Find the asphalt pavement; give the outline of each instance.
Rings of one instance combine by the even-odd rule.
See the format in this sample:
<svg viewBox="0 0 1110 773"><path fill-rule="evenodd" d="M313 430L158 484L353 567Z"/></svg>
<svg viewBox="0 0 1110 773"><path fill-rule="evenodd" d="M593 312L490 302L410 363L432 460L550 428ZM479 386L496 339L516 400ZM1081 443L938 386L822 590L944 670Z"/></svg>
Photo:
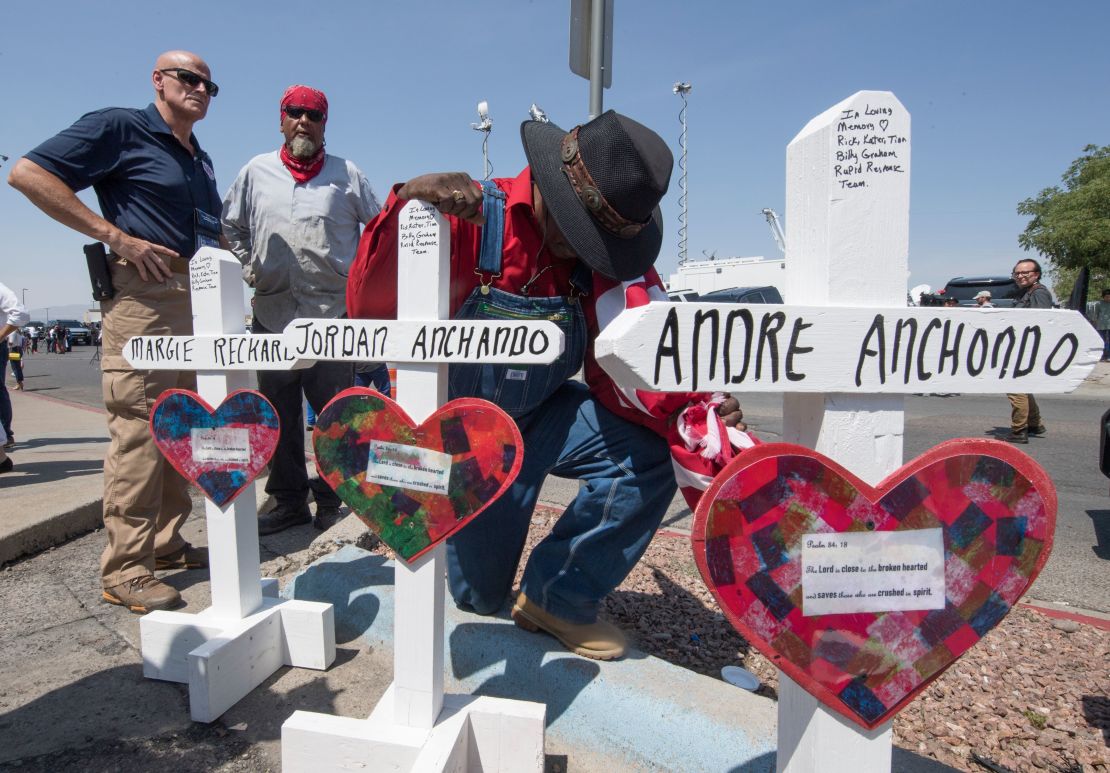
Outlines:
<svg viewBox="0 0 1110 773"><path fill-rule="evenodd" d="M261 539L264 573L290 578L286 592L333 577L312 592L335 603L339 660L325 673L283 668L210 727L189 721L187 691L180 685L142 678L137 617L99 602L97 562L103 544L99 526L100 470L107 440L94 350L78 346L68 355L31 355L25 362L27 392L12 394L17 442L14 472L0 476L0 565L0 653L0 765L32 769L147 769L172 764L181 770L260 770L280 768L280 724L297 708L355 717L367 716L387 682L393 662L389 634L381 629L392 601L387 566L356 546L362 530L353 517L310 542L301 529ZM525 683L521 670L546 676L529 684L523 697L547 703L549 770L773 770L775 703L639 653L614 664L595 664L562 652L545 637L524 635L505 620L478 618L449 611L449 689L471 693ZM1106 479L1097 473L1097 419L1110 403L1110 365L1102 364L1076 393L1042 400L1050 435L1024 447L1054 478L1061 498L1055 553L1029 596L1097 613L1110 611L1110 510ZM1003 397L911 397L906 400L906 458L950 437L1001 434L1007 429L1008 403ZM781 399L766 395L742 400L751 425L767 441L781 436ZM206 571L169 574L194 612L210 603ZM368 570L381 575L373 613L352 601ZM573 496L576 484L552 480L540 498L556 507ZM947 770L933 762L897 749L895 770ZM689 510L677 499L667 519L667 529L688 529ZM501 663L487 663L490 640L517 653ZM192 518L186 536L204 545L204 518ZM481 667L458 667L474 657ZM712 754L702 740L713 736Z"/></svg>

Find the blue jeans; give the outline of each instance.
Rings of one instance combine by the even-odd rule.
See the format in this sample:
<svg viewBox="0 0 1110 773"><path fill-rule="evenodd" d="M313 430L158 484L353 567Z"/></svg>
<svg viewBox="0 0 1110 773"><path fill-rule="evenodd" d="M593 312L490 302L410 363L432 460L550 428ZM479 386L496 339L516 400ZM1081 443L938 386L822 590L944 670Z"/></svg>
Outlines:
<svg viewBox="0 0 1110 773"><path fill-rule="evenodd" d="M391 384L390 375L388 367L385 363L380 363L377 368L369 371L359 371L357 365L354 374L354 381L356 386L365 387L367 388L372 387L380 393L389 396L391 389Z"/></svg>
<svg viewBox="0 0 1110 773"><path fill-rule="evenodd" d="M502 607L514 579L540 489L548 474L585 483L548 536L532 550L520 586L529 599L557 617L576 623L594 622L602 599L622 582L644 553L676 490L667 443L656 433L615 416L593 398L584 384L568 380L537 408L516 419L526 444L519 477L505 495L447 542L448 581L458 606L482 614L493 614Z"/></svg>
<svg viewBox="0 0 1110 773"><path fill-rule="evenodd" d="M273 456L265 490L277 500L279 507L299 507L305 503L309 489L309 480L305 464L305 438L302 408L302 393L317 413L337 394L353 384L353 365L348 362L319 361L309 368L284 371L257 371L258 390L273 404L280 421L279 440ZM312 487L317 506L340 506L340 500L326 483ZM252 326L255 333L271 332L256 320Z"/></svg>
<svg viewBox="0 0 1110 773"><path fill-rule="evenodd" d="M13 413L10 395L6 386L6 372L8 361L9 346L7 341L0 342L0 425L5 435L5 439L13 437L12 424Z"/></svg>

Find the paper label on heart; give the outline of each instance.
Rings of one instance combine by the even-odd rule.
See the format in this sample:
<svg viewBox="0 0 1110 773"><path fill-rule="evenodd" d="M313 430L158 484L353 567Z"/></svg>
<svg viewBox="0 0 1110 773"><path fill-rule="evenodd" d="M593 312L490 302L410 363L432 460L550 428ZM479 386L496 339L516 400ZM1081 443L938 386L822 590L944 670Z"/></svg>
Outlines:
<svg viewBox="0 0 1110 773"><path fill-rule="evenodd" d="M369 458L366 480L375 484L447 495L452 463L452 455L414 446L376 440L372 440L369 445Z"/></svg>
<svg viewBox="0 0 1110 773"><path fill-rule="evenodd" d="M230 393L217 408L213 409L194 391L172 389L162 394L151 409L150 426L154 441L168 462L184 477L203 491L206 497L222 507L232 501L259 475L271 458L277 445L280 428L276 410L261 393L251 390L240 390Z"/></svg>
<svg viewBox="0 0 1110 773"><path fill-rule="evenodd" d="M802 571L803 616L906 610L923 610L943 608L945 595L942 529L934 529L874 532L845 532L834 536L827 534L808 534L803 536L801 561Z"/></svg>
<svg viewBox="0 0 1110 773"><path fill-rule="evenodd" d="M472 398L452 400L417 426L398 404L375 391L356 387L338 394L319 415L313 435L316 463L321 476L354 513L405 561L413 561L460 529L500 496L514 480L522 463L523 441L515 422L493 403Z"/></svg>
<svg viewBox="0 0 1110 773"><path fill-rule="evenodd" d="M692 538L699 570L728 620L748 641L822 703L864 727L875 728L891 718L999 622L1033 582L1049 555L1055 526L1056 494L1049 477L1036 462L1005 442L966 439L944 442L872 487L821 454L790 444L763 444L737 457L716 477L697 507ZM939 532L944 553L939 564L935 536ZM827 551L828 559L808 555Z"/></svg>
<svg viewBox="0 0 1110 773"><path fill-rule="evenodd" d="M194 462L219 462L245 464L250 463L250 430L231 428L203 429L191 428L192 452Z"/></svg>

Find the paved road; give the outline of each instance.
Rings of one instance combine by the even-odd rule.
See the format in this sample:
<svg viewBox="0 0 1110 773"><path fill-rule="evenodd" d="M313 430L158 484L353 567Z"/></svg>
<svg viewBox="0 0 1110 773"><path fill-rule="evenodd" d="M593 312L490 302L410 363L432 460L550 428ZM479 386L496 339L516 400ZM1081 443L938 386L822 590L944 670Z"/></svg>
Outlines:
<svg viewBox="0 0 1110 773"><path fill-rule="evenodd" d="M1086 384L1073 394L1040 398L1049 433L1045 438L1035 438L1023 449L1044 466L1057 486L1060 506L1054 551L1031 595L1041 600L1063 602L1087 609L1110 613L1110 499L1107 480L1097 470L1098 450L1097 420L1110 405L1110 388ZM999 437L1008 431L1009 404L1003 395L994 396L906 397L905 458L911 459L940 442L955 437ZM98 364L89 360L95 352L91 347L76 347L67 355L31 355L25 362L27 388L45 395L97 407L102 406ZM747 418L760 437L768 441L782 437L781 396L770 394L746 396L742 401ZM551 479L541 495L546 502L566 502L574 495L577 483ZM690 528L690 513L679 496L669 511L665 523L674 529ZM33 437L33 427L22 427L16 415L14 428L18 437Z"/></svg>

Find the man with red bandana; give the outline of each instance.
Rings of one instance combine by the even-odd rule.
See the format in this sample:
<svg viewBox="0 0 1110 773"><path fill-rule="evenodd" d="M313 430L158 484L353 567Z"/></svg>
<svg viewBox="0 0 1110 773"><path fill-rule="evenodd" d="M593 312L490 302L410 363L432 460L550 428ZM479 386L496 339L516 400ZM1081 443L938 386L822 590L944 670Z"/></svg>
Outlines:
<svg viewBox="0 0 1110 773"><path fill-rule="evenodd" d="M548 319L562 327L565 351L552 365L452 365L449 370L450 397L476 396L491 400L515 418L526 444L520 474L504 496L447 542L450 589L459 607L481 614L495 614L506 602L522 553L540 487L548 474L581 481L579 492L552 530L531 552L511 614L519 627L549 632L575 653L604 661L622 656L627 646L622 631L597 616L604 597L624 580L645 550L675 493L676 476L691 500L708 484L708 476L731 456L733 444L745 444L738 401L725 395L662 394L621 388L595 363L592 345L600 329L624 308L667 298L653 266L663 239L659 202L668 188L673 158L659 135L633 120L611 111L568 132L548 122L525 122L520 130L529 165L516 177L477 184L463 173L428 174L394 187L379 217L365 230L348 285L348 311L353 318L392 318L396 312L395 296L380 289L397 286L398 213L408 199L426 200L448 216L451 232L451 314L458 319ZM585 384L572 377L583 368Z"/></svg>
<svg viewBox="0 0 1110 773"><path fill-rule="evenodd" d="M359 242L360 228L378 213L379 205L363 173L352 162L325 152L324 134L330 105L322 91L296 84L285 91L280 103L280 130L285 140L280 149L254 157L245 165L223 199L222 228L232 250L244 265L244 279L254 290L253 331L280 333L294 318L336 318L344 315L347 274ZM308 369L258 372L259 389L276 408L282 428L265 489L278 503L275 509L259 517L259 533L267 534L312 521L319 530L330 528L339 518L340 500L325 483L315 488L316 513L314 522L307 503L309 483L304 460L304 439L301 394L318 413L334 395L353 384L353 368L349 362L318 362Z"/></svg>

